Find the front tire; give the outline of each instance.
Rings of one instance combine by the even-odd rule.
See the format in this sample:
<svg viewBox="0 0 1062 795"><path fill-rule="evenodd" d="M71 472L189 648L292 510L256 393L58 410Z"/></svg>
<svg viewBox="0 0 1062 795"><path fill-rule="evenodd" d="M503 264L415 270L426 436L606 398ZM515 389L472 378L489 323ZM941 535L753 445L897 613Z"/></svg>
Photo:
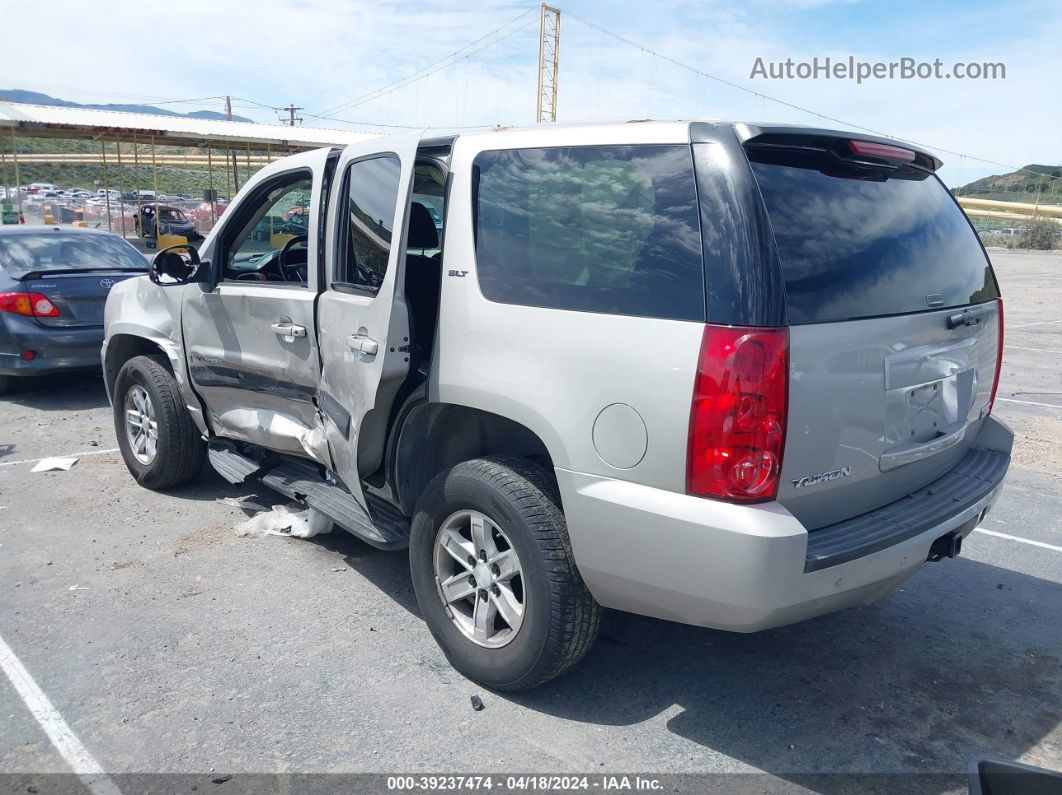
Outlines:
<svg viewBox="0 0 1062 795"><path fill-rule="evenodd" d="M185 484L200 474L205 460L206 447L181 398L178 386L173 376L155 357L139 356L131 359L121 368L115 382L113 407L116 433L120 449L127 468L140 485L156 490L162 490Z"/></svg>
<svg viewBox="0 0 1062 795"><path fill-rule="evenodd" d="M472 680L498 691L521 691L541 685L572 667L588 652L597 635L601 609L588 592L575 566L566 525L551 472L524 459L495 457L466 461L435 477L419 500L411 528L410 559L413 582L420 610L428 626L453 667Z"/></svg>

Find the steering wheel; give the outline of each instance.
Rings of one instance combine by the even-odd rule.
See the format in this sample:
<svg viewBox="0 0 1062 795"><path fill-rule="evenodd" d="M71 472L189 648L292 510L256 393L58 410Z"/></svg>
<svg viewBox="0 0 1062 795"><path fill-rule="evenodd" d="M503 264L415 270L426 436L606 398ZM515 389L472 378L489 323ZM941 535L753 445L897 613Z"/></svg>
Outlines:
<svg viewBox="0 0 1062 795"><path fill-rule="evenodd" d="M277 260L278 268L282 277L286 281L290 281L288 274L289 265L287 264L286 259L288 252L298 244L301 243L305 244L308 240L308 236L304 234L302 235L297 235L288 240L283 247L280 252Z"/></svg>

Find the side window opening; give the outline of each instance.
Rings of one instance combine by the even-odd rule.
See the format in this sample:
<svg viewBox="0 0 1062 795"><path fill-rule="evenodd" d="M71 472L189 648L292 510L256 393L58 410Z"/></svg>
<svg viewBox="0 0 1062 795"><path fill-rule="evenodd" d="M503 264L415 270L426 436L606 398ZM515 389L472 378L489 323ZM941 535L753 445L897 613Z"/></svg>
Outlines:
<svg viewBox="0 0 1062 795"><path fill-rule="evenodd" d="M231 281L279 282L306 288L308 255L307 239L312 195L312 173L300 171L269 186L244 218L239 230L226 247L224 280Z"/></svg>

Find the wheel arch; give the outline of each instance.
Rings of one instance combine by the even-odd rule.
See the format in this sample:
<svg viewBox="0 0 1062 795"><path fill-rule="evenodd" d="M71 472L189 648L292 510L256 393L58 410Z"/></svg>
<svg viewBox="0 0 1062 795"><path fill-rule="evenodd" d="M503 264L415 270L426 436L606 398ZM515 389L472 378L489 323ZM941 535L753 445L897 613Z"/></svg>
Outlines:
<svg viewBox="0 0 1062 795"><path fill-rule="evenodd" d="M419 397L406 403L398 417L389 452L388 473L395 498L403 514L412 515L418 498L435 475L461 462L490 455L509 455L535 461L545 467L552 475L554 463L546 444L533 430L514 420L484 410L461 404L431 402Z"/></svg>
<svg viewBox="0 0 1062 795"><path fill-rule="evenodd" d="M108 398L113 404L115 383L119 372L126 362L137 356L156 356L177 382L180 392L193 421L201 433L208 434L209 430L198 398L192 390L188 379L180 346L172 340L142 328L111 325L103 350L103 374Z"/></svg>

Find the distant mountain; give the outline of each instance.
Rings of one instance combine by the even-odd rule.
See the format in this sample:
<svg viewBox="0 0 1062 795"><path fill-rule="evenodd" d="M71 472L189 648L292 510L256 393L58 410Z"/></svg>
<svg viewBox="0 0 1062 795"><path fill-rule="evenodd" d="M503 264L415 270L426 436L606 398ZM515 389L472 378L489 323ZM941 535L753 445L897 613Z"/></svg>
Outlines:
<svg viewBox="0 0 1062 795"><path fill-rule="evenodd" d="M1038 196L1043 203L1062 203L1062 166L1053 166L1030 164L1017 171L1005 174L989 176L954 189L955 194L961 196L975 196L1006 201L1035 202Z"/></svg>
<svg viewBox="0 0 1062 795"><path fill-rule="evenodd" d="M116 103L108 104L83 104L65 100L34 91L18 89L0 89L0 99L12 102L69 107L111 111L115 111L216 120L224 120L226 117L224 113L208 110L203 110L181 113L149 105ZM252 122L249 118L233 115L233 121Z"/></svg>

